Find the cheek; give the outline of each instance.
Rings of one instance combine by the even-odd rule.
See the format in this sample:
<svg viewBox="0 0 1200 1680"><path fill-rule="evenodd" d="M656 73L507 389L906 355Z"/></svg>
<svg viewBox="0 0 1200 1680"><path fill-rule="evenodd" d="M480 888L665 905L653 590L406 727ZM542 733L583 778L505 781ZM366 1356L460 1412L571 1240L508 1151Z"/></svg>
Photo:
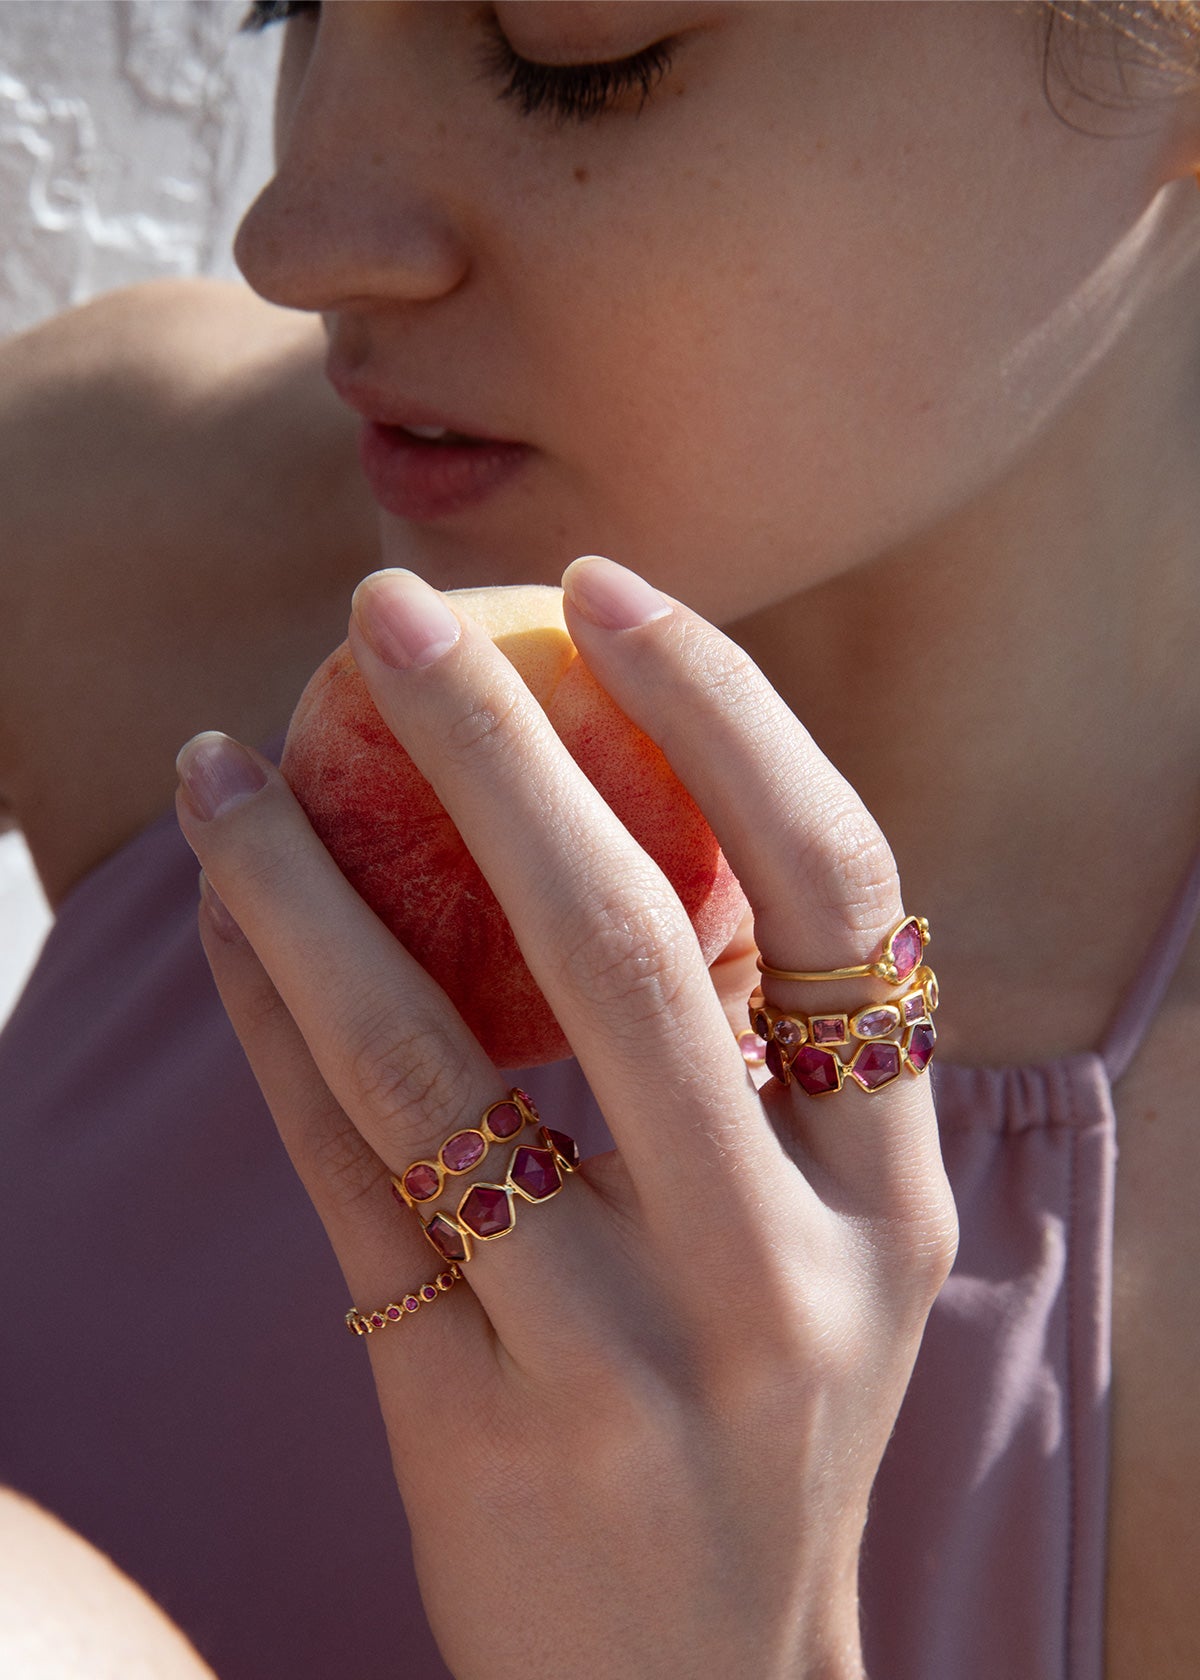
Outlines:
<svg viewBox="0 0 1200 1680"><path fill-rule="evenodd" d="M1080 322L1077 301L1132 208L1095 176L1095 153L1063 158L1047 173L1045 152L1007 159L1004 180L979 135L980 156L949 173L933 145L910 144L901 194L895 176L866 173L797 195L795 186L758 177L767 202L701 202L666 225L647 215L616 256L581 236L585 257L558 295L572 298L569 310L543 296L540 361L550 390L554 366L573 368L572 387L591 397L555 413L563 454L589 499L604 505L629 552L648 550L666 587L665 566L687 567L694 605L717 614L735 583L739 609L750 585L766 606L798 585L834 576L927 529L998 477L1072 395L1080 364L1062 338L1094 336L1095 322ZM803 578L781 566L781 555L802 556ZM1027 191L1013 191L1012 169L1028 167ZM739 555L738 578L729 578L729 555Z"/></svg>

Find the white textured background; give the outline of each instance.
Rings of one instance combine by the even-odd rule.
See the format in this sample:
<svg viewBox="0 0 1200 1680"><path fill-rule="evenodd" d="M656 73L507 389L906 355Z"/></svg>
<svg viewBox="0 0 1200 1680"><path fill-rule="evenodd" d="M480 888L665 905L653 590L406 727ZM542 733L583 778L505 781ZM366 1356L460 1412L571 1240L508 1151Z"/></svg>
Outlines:
<svg viewBox="0 0 1200 1680"><path fill-rule="evenodd" d="M270 174L271 114L281 28L252 36L237 35L245 0L0 0L0 338L98 294L156 276L206 274L236 278L230 250L237 221ZM7 1014L49 925L49 915L19 836L0 836L0 1022Z"/></svg>

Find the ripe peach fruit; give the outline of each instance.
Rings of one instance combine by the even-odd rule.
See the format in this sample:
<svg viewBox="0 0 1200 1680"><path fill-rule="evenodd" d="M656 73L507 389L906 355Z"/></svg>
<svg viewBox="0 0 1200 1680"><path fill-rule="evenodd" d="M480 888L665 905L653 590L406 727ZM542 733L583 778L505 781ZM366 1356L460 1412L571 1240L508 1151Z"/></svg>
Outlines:
<svg viewBox="0 0 1200 1680"><path fill-rule="evenodd" d="M572 1052L525 962L509 924L488 884L431 787L382 721L345 643L330 655L307 684L289 726L281 767L316 831L356 890L449 996L492 1060L501 1068L521 1068L559 1059ZM465 589L448 592L456 607L482 625L520 673L573 757L633 836L669 878L692 922L707 963L714 961L736 931L745 907L740 889L697 805L675 776L660 749L621 712L579 657L564 625L561 590L543 585Z"/></svg>

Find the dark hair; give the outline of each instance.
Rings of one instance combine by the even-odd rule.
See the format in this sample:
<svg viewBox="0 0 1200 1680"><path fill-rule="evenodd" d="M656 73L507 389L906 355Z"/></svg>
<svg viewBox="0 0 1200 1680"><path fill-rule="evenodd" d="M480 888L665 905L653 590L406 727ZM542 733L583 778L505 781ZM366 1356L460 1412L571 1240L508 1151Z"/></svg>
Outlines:
<svg viewBox="0 0 1200 1680"><path fill-rule="evenodd" d="M1057 83L1096 109L1125 113L1200 91L1200 0L1045 0L1039 7L1042 26L1042 78L1044 91L1054 113L1069 122L1053 100Z"/></svg>

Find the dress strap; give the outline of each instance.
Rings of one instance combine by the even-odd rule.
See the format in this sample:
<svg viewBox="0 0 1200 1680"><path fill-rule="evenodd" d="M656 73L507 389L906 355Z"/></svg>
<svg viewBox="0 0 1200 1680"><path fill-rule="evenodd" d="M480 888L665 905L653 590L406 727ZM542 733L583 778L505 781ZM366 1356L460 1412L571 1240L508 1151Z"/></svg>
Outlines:
<svg viewBox="0 0 1200 1680"><path fill-rule="evenodd" d="M1189 940L1200 910L1200 849L1199 845L1143 959L1142 965L1115 1010L1097 1051L1113 1084L1129 1067L1168 989Z"/></svg>

